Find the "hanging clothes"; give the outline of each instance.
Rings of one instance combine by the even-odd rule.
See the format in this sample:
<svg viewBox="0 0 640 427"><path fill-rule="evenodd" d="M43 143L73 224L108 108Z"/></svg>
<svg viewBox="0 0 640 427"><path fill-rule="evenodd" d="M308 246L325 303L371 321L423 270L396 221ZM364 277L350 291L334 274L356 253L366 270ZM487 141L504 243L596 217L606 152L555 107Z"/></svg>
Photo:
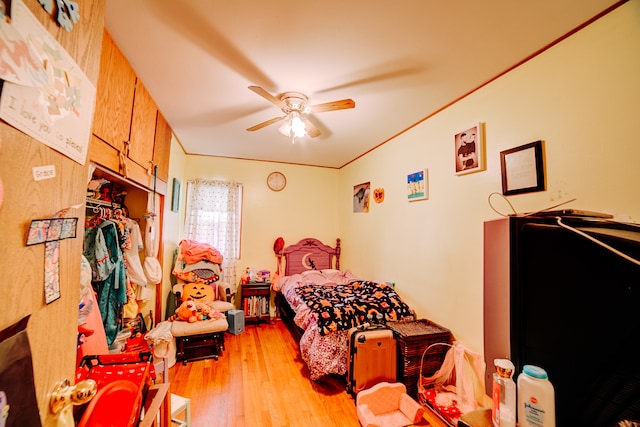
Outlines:
<svg viewBox="0 0 640 427"><path fill-rule="evenodd" d="M134 220L127 218L123 218L122 221L127 225L129 239L124 246L123 252L127 268L127 274L132 283L141 286L146 286L147 281L140 257L138 252L144 249L144 244L141 231L138 223Z"/></svg>
<svg viewBox="0 0 640 427"><path fill-rule="evenodd" d="M139 300L149 300L153 295L153 286L161 282L162 278L162 267L157 258L159 247L158 229L156 223L157 217L155 213L159 211L159 198L152 193L148 194L147 209L149 216L147 217L145 235L145 257L143 266L147 281L147 286L143 288L138 287L137 293Z"/></svg>
<svg viewBox="0 0 640 427"><path fill-rule="evenodd" d="M112 344L121 328L120 318L123 305L127 302L126 287L126 270L120 244L117 225L113 221L105 219L101 221L95 221L85 224L85 245L84 255L92 266L92 284L98 296L98 304L103 322L108 344ZM94 225L94 227L86 227L88 225Z"/></svg>

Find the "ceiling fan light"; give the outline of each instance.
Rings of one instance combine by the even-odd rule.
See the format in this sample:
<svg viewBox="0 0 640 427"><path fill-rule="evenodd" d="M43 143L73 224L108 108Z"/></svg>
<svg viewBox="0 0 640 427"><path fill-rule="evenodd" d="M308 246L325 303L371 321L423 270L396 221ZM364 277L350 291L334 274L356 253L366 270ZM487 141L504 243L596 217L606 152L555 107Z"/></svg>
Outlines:
<svg viewBox="0 0 640 427"><path fill-rule="evenodd" d="M307 133L305 124L296 114L291 120L291 132L293 132L294 136L299 138L304 137Z"/></svg>
<svg viewBox="0 0 640 427"><path fill-rule="evenodd" d="M278 129L279 132L284 135L288 137L290 137L292 125L291 127L291 120L287 118L283 123Z"/></svg>
<svg viewBox="0 0 640 427"><path fill-rule="evenodd" d="M300 118L298 112L291 112L283 123L278 129L280 133L288 137L293 138L301 138L307 135L306 126L304 122Z"/></svg>

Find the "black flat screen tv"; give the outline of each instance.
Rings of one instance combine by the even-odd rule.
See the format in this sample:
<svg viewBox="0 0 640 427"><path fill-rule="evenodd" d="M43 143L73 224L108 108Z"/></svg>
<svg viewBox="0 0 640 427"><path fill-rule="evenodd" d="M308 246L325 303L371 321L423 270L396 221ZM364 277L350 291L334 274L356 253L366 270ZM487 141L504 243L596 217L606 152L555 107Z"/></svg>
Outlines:
<svg viewBox="0 0 640 427"><path fill-rule="evenodd" d="M510 275L510 337L511 357L519 374L525 364L538 365L547 371L556 393L556 418L558 427L586 426L613 427L623 420L640 421L640 266L624 256L640 261L640 226L615 222L598 218L578 218L574 217L556 218L513 217L510 222ZM614 250L610 250L563 225L586 234Z"/></svg>

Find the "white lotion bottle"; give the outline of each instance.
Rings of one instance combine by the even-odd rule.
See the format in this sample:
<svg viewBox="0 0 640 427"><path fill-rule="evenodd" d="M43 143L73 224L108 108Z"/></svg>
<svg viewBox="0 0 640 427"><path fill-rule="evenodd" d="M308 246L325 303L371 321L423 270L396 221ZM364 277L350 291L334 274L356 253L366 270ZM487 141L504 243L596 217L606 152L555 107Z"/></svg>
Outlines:
<svg viewBox="0 0 640 427"><path fill-rule="evenodd" d="M507 359L495 359L494 364L496 371L493 375L492 398L493 402L492 413L492 420L494 427L516 427L516 385L512 378L515 368L512 362Z"/></svg>
<svg viewBox="0 0 640 427"><path fill-rule="evenodd" d="M517 380L518 422L519 427L556 427L555 412L555 393L554 388L548 378L547 372L543 369L539 367L531 365L525 365Z"/></svg>

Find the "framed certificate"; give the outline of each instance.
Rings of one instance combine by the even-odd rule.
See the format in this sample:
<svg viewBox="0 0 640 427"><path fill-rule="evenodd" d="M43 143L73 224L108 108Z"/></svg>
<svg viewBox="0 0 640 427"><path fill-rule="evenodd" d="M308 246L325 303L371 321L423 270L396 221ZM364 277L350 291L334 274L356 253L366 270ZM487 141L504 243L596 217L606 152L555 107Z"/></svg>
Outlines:
<svg viewBox="0 0 640 427"><path fill-rule="evenodd" d="M500 152L500 157L502 180L502 191L503 195L509 195L540 191L545 190L545 178L543 156L543 146L542 141L536 141L531 143Z"/></svg>

